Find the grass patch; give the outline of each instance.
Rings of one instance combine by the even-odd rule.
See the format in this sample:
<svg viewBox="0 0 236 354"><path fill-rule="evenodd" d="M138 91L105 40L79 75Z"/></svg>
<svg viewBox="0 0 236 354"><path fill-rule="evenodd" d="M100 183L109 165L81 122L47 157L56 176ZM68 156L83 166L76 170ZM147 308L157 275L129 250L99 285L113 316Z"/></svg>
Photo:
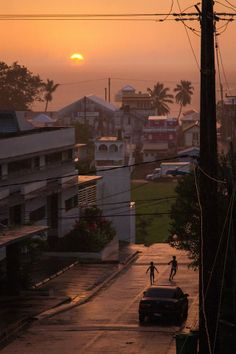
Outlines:
<svg viewBox="0 0 236 354"><path fill-rule="evenodd" d="M160 213L169 213L171 206L175 199L164 199L169 197L173 197L176 195L175 190L177 183L174 179L162 182L150 182L146 183L132 181L132 201L136 201L136 214L158 214L156 215L148 215L136 216L136 243L143 243L147 246L158 242L165 242L168 238L170 218L169 215L157 215Z"/></svg>

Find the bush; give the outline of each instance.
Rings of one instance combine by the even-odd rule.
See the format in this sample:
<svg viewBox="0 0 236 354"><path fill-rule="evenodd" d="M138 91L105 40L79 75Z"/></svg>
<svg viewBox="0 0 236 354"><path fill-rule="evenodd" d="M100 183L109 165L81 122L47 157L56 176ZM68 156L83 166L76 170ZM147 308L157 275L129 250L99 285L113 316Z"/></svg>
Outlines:
<svg viewBox="0 0 236 354"><path fill-rule="evenodd" d="M111 221L109 221L102 216L102 211L99 209L94 207L85 209L82 214L79 221L76 221L74 227L67 235L60 239L58 241L55 248L56 251L73 252L99 252L113 239L115 235L115 231L112 225Z"/></svg>

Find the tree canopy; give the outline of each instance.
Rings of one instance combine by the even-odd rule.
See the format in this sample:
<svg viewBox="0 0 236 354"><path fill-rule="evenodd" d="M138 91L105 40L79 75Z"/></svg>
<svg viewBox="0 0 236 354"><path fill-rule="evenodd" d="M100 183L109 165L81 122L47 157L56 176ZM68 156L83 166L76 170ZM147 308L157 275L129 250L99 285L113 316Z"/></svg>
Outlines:
<svg viewBox="0 0 236 354"><path fill-rule="evenodd" d="M52 95L56 90L58 88L59 84L55 84L53 80L47 79L47 81L48 82L44 83L45 94L44 96L46 103L45 108L45 112L46 112L48 107L48 103L52 101L53 97Z"/></svg>
<svg viewBox="0 0 236 354"><path fill-rule="evenodd" d="M164 115L169 113L170 111L169 105L167 104L172 104L173 102L173 95L171 94L169 94L169 88L166 87L165 88L163 83L157 82L154 86L154 88L152 89L148 88L147 90L153 99L153 106L156 110L158 115Z"/></svg>
<svg viewBox="0 0 236 354"><path fill-rule="evenodd" d="M179 84L178 83L176 87L174 90L176 93L175 97L176 103L180 105L180 109L179 112L178 117L179 119L182 109L182 107L185 107L186 105L191 103L191 96L193 95L193 91L194 89L191 82L190 81L182 80L181 80Z"/></svg>
<svg viewBox="0 0 236 354"><path fill-rule="evenodd" d="M39 76L32 73L24 66L20 65L16 62L8 66L5 62L0 62L0 110L28 110L34 101L42 101L43 86L43 82Z"/></svg>

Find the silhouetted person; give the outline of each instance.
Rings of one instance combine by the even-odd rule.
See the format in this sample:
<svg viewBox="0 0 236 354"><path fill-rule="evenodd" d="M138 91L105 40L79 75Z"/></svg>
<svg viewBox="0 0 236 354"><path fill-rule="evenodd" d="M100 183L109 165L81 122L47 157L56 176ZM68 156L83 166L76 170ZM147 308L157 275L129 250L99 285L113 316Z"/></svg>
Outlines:
<svg viewBox="0 0 236 354"><path fill-rule="evenodd" d="M176 256L173 256L173 258L168 264L170 265L171 263L171 268L169 277L169 281L173 280L173 279L176 274L178 267L178 263L176 259Z"/></svg>
<svg viewBox="0 0 236 354"><path fill-rule="evenodd" d="M155 276L154 274L155 270L158 274L159 272L155 266L153 262L150 262L150 265L146 271L146 273L150 272L150 284L153 285L154 283Z"/></svg>

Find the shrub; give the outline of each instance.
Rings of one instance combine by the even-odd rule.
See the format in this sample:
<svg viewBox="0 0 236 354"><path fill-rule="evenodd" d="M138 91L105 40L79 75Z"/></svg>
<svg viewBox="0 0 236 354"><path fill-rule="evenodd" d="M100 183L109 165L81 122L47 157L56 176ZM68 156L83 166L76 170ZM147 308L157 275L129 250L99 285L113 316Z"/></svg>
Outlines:
<svg viewBox="0 0 236 354"><path fill-rule="evenodd" d="M73 229L65 236L59 240L56 246L56 251L75 252L97 252L101 250L113 239L115 235L115 231L110 220L105 219L102 215L102 212L99 208L93 207L91 208L87 208L83 211L79 221L76 221Z"/></svg>

